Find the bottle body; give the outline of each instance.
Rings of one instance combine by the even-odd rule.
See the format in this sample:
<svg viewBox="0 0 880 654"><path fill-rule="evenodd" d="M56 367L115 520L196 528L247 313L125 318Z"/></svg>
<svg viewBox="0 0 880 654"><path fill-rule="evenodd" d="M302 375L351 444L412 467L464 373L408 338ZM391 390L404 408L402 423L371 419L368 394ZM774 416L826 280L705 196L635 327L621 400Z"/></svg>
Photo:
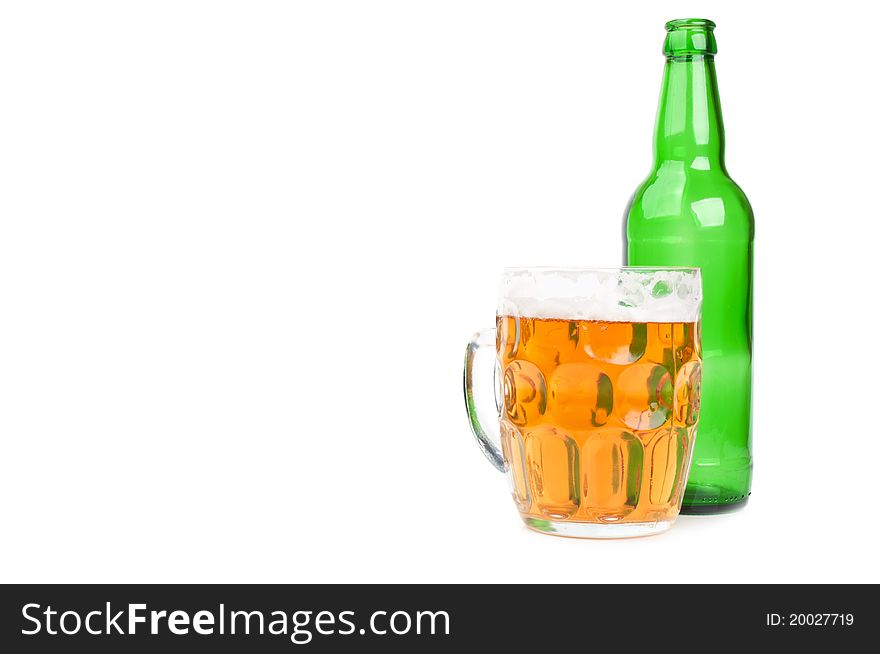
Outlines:
<svg viewBox="0 0 880 654"><path fill-rule="evenodd" d="M747 198L731 179L708 175L697 183L690 175L659 173L648 178L635 193L627 218L627 265L701 267L703 282L703 304L701 334L703 344L701 406L695 448L681 511L715 513L741 506L748 499L752 469L751 444L751 320L753 217ZM652 201L645 203L646 193Z"/></svg>
<svg viewBox="0 0 880 654"><path fill-rule="evenodd" d="M634 193L626 214L626 264L636 266L700 266L703 278L701 407L694 452L681 512L686 513L717 513L743 506L749 496L752 472L751 439L753 212L745 195L729 176L723 161L724 138L712 52L668 52L655 139L655 162L650 174ZM705 29L706 20L695 28L691 20L688 30ZM684 41L693 49L695 38Z"/></svg>

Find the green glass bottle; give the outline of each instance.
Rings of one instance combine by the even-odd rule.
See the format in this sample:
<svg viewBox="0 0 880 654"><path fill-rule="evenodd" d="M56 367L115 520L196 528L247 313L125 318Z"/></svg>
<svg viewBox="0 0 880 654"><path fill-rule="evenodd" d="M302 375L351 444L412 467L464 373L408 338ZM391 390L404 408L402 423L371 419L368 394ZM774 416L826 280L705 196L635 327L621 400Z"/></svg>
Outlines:
<svg viewBox="0 0 880 654"><path fill-rule="evenodd" d="M751 435L752 248L754 231L753 213L745 194L729 176L724 163L724 134L714 61L717 50L712 20L684 19L667 22L664 49L666 61L656 125L653 168L645 181L637 188L628 207L625 227L627 264L637 266L699 266L703 273L702 348L703 371L701 407L695 448L681 513L719 513L739 508L748 501L752 474Z"/></svg>

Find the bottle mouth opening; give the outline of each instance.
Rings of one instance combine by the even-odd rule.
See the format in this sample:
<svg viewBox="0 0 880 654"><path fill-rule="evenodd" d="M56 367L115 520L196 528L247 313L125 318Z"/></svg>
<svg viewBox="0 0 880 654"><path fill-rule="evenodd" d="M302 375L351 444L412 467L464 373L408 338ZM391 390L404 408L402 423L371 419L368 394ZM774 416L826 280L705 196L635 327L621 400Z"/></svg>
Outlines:
<svg viewBox="0 0 880 654"><path fill-rule="evenodd" d="M688 18L686 19L676 19L668 21L665 26L666 31L670 32L683 29L703 29L711 31L715 29L716 25L712 20L699 18Z"/></svg>
<svg viewBox="0 0 880 654"><path fill-rule="evenodd" d="M717 54L717 46L714 34L715 24L712 20L698 18L687 18L668 21L665 26L667 32L664 44L664 53L667 57L672 56L698 55L711 56Z"/></svg>

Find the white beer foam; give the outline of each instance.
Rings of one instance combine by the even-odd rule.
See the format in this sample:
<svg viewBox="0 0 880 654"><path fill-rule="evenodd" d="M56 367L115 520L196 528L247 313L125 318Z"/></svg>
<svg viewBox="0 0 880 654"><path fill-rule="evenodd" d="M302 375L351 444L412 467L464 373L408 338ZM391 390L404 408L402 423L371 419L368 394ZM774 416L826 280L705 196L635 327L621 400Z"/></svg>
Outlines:
<svg viewBox="0 0 880 654"><path fill-rule="evenodd" d="M695 322L699 320L702 300L701 278L699 268L668 268L664 269L631 267L620 269L531 268L510 268L505 270L502 278L497 311L498 315L571 320L594 320L612 322Z"/></svg>

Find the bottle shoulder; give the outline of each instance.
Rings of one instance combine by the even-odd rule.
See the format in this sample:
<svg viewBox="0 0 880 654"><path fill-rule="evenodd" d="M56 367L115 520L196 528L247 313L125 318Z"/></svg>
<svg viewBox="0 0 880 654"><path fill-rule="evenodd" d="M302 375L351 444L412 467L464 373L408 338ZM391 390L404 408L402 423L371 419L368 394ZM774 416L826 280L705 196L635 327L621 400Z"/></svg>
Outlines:
<svg viewBox="0 0 880 654"><path fill-rule="evenodd" d="M752 237L754 230L753 210L745 193L724 169L700 170L687 169L682 162L666 162L661 166L652 171L634 192L627 209L627 227L629 231L640 225L645 229L663 229L675 223L677 227L690 226L702 232L736 232L740 236Z"/></svg>

